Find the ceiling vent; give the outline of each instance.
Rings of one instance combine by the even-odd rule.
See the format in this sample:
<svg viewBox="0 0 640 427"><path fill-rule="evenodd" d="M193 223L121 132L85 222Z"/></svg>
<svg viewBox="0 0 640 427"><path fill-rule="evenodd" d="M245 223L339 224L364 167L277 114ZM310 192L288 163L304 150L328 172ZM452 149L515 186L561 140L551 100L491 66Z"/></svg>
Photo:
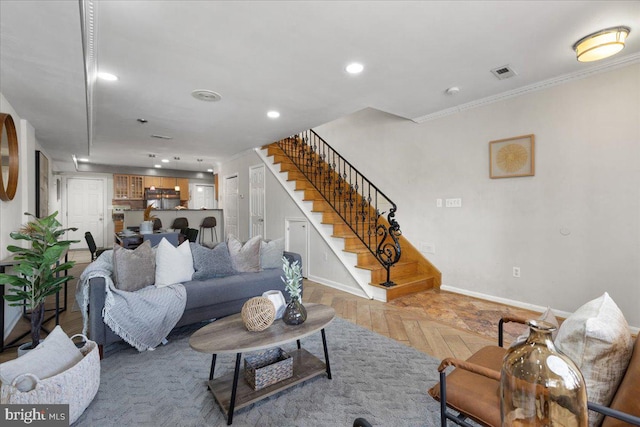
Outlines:
<svg viewBox="0 0 640 427"><path fill-rule="evenodd" d="M517 75L517 74L509 65L505 65L491 70L491 72L494 76L500 80L503 80Z"/></svg>
<svg viewBox="0 0 640 427"><path fill-rule="evenodd" d="M193 97L199 100L209 102L216 102L221 100L221 95L215 92L210 90L203 89L201 90L195 90L191 93Z"/></svg>

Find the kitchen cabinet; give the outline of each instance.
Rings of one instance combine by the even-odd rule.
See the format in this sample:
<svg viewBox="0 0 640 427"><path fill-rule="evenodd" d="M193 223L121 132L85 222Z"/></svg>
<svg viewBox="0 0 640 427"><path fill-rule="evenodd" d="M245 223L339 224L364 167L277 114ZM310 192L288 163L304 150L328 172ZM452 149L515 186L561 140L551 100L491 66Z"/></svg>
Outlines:
<svg viewBox="0 0 640 427"><path fill-rule="evenodd" d="M161 184L162 184L160 188L167 189L173 189L176 185L176 178L172 177L162 177L161 180Z"/></svg>
<svg viewBox="0 0 640 427"><path fill-rule="evenodd" d="M180 200L184 201L185 200L190 200L189 195L189 179L187 178L177 178L176 181L176 185L180 187Z"/></svg>
<svg viewBox="0 0 640 427"><path fill-rule="evenodd" d="M144 179L144 187L147 188L154 187L158 188L162 188L162 177L156 176L145 176Z"/></svg>
<svg viewBox="0 0 640 427"><path fill-rule="evenodd" d="M144 197L144 185L143 176L133 175L114 174L114 199L125 200L142 200Z"/></svg>

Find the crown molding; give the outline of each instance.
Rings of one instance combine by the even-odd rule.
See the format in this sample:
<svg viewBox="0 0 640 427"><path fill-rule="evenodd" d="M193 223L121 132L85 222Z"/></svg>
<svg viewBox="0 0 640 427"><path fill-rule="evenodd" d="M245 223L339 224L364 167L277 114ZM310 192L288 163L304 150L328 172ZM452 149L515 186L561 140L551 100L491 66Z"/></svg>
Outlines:
<svg viewBox="0 0 640 427"><path fill-rule="evenodd" d="M422 116L411 119L414 123L423 123L427 121L434 120L471 109L480 107L505 100L566 83L600 73L609 71L638 63L640 63L640 54L634 54L614 59L604 64L591 67L587 69L553 78L549 79L509 91L463 104Z"/></svg>

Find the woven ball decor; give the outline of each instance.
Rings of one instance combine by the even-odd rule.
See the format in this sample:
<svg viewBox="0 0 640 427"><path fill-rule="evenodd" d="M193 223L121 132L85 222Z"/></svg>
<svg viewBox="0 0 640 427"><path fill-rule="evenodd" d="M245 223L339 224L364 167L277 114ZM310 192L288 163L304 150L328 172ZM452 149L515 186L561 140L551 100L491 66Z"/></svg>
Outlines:
<svg viewBox="0 0 640 427"><path fill-rule="evenodd" d="M267 297L255 297L248 300L243 306L241 312L242 319L246 328L250 331L261 331L266 329L274 322L276 313L274 304Z"/></svg>

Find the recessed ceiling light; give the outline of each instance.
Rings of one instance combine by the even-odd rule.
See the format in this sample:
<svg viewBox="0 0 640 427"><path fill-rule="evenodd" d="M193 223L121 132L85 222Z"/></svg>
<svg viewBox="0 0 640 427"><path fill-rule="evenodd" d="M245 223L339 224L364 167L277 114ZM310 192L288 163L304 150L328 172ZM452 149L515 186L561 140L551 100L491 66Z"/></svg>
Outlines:
<svg viewBox="0 0 640 427"><path fill-rule="evenodd" d="M157 168L162 168L162 165L158 164L155 164L154 167Z"/></svg>
<svg viewBox="0 0 640 427"><path fill-rule="evenodd" d="M97 75L100 79L108 81L117 81L118 79L119 78L115 75L110 73L104 72L99 72Z"/></svg>
<svg viewBox="0 0 640 427"><path fill-rule="evenodd" d="M170 136L169 136L153 134L153 135L150 136L153 138L168 140L170 140L174 138Z"/></svg>
<svg viewBox="0 0 640 427"><path fill-rule="evenodd" d="M191 92L192 96L197 99L202 101L211 102L217 102L221 100L221 95L211 90L201 89L199 90L195 90Z"/></svg>
<svg viewBox="0 0 640 427"><path fill-rule="evenodd" d="M280 117L280 113L277 111L272 111L274 110L270 111L267 114L268 117L273 119L278 118Z"/></svg>
<svg viewBox="0 0 640 427"><path fill-rule="evenodd" d="M357 63L352 63L346 66L345 70L350 74L358 74L362 72L364 68L363 64Z"/></svg>
<svg viewBox="0 0 640 427"><path fill-rule="evenodd" d="M143 118L138 118L137 120L138 122L143 124L148 122L148 120Z"/></svg>
<svg viewBox="0 0 640 427"><path fill-rule="evenodd" d="M211 168L207 169L207 172L211 172L215 171Z"/></svg>
<svg viewBox="0 0 640 427"><path fill-rule="evenodd" d="M162 159L161 162L164 163L169 163L169 160L167 159Z"/></svg>
<svg viewBox="0 0 640 427"><path fill-rule="evenodd" d="M87 162L90 160L87 158L77 158L77 161L82 162Z"/></svg>

